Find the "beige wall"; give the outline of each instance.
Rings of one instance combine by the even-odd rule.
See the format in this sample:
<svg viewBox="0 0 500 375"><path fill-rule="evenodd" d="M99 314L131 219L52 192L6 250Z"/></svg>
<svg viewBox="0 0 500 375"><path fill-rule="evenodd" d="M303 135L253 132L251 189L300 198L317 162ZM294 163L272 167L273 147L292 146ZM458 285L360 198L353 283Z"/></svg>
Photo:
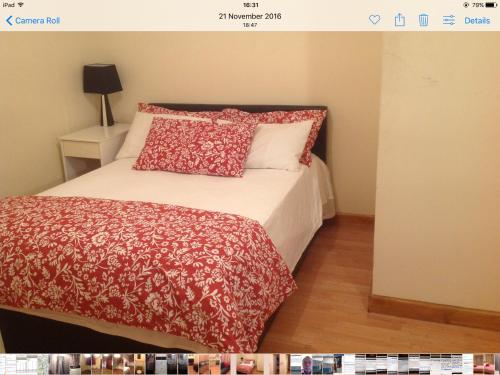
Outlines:
<svg viewBox="0 0 500 375"><path fill-rule="evenodd" d="M330 106L329 159L333 175L338 212L369 214L374 213L377 134L381 53L381 34L369 33L85 33L66 33L12 34L0 34L0 49L11 58L0 60L0 78L4 89L0 90L2 160L9 154L9 162L0 166L0 196L36 192L62 181L62 174L56 137L73 129L95 123L98 119L96 95L83 95L81 85L81 65L90 62L112 62L117 64L124 88L123 93L110 95L115 118L124 122L132 119L138 101L190 102L197 103L322 104Z"/></svg>
<svg viewBox="0 0 500 375"><path fill-rule="evenodd" d="M82 65L100 57L96 44L96 37L89 33L10 33L2 32L0 36L0 169L0 198L11 195L35 193L62 182L63 174L57 140L58 136L98 121L98 98L94 95L84 95L82 91Z"/></svg>
<svg viewBox="0 0 500 375"><path fill-rule="evenodd" d="M383 68L377 185L375 251L373 285L373 294L489 310L500 311L498 292L500 285L500 84L500 33L393 33L384 35Z"/></svg>
<svg viewBox="0 0 500 375"><path fill-rule="evenodd" d="M113 106L117 118L128 122L132 119L137 101L153 101L199 103L274 104L325 104L331 109L330 126L330 164L332 169L338 212L374 214L378 120L381 61L381 34L369 33L236 33L109 33L101 36L107 47L101 58L118 63L125 90L121 99Z"/></svg>

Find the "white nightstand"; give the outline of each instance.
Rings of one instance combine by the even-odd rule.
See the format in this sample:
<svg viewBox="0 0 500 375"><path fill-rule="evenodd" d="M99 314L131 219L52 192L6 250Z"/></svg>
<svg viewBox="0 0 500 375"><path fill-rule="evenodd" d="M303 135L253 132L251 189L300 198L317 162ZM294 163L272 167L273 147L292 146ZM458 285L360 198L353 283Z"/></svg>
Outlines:
<svg viewBox="0 0 500 375"><path fill-rule="evenodd" d="M59 137L61 149L65 180L67 181L89 171L105 165L113 161L118 151L121 146L130 127L130 124L116 124L110 127L96 126L87 128Z"/></svg>

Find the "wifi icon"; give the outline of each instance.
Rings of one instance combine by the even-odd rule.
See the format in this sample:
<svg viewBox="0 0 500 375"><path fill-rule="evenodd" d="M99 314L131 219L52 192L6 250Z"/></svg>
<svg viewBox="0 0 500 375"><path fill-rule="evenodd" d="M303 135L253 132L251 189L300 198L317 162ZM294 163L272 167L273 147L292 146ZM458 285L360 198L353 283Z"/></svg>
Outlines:
<svg viewBox="0 0 500 375"><path fill-rule="evenodd" d="M19 2L17 3L19 7L21 7L25 4L23 2Z"/></svg>

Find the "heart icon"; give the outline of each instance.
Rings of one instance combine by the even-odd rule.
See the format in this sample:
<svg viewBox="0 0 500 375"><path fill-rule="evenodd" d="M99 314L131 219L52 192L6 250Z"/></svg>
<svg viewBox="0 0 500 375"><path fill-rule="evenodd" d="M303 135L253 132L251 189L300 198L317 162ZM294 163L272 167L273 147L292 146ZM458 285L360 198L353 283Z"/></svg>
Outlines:
<svg viewBox="0 0 500 375"><path fill-rule="evenodd" d="M375 25L379 22L381 18L380 15L376 14L374 15L370 15L369 18L370 22L374 25Z"/></svg>

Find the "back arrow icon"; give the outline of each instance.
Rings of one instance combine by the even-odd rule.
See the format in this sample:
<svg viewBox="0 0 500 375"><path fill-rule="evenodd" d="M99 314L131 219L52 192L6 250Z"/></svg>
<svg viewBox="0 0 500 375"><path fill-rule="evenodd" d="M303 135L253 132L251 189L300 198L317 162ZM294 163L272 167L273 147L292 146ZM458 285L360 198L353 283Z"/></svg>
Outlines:
<svg viewBox="0 0 500 375"><path fill-rule="evenodd" d="M10 26L13 26L12 22L11 21L11 20L13 16L12 15L10 16L6 19L6 21Z"/></svg>

